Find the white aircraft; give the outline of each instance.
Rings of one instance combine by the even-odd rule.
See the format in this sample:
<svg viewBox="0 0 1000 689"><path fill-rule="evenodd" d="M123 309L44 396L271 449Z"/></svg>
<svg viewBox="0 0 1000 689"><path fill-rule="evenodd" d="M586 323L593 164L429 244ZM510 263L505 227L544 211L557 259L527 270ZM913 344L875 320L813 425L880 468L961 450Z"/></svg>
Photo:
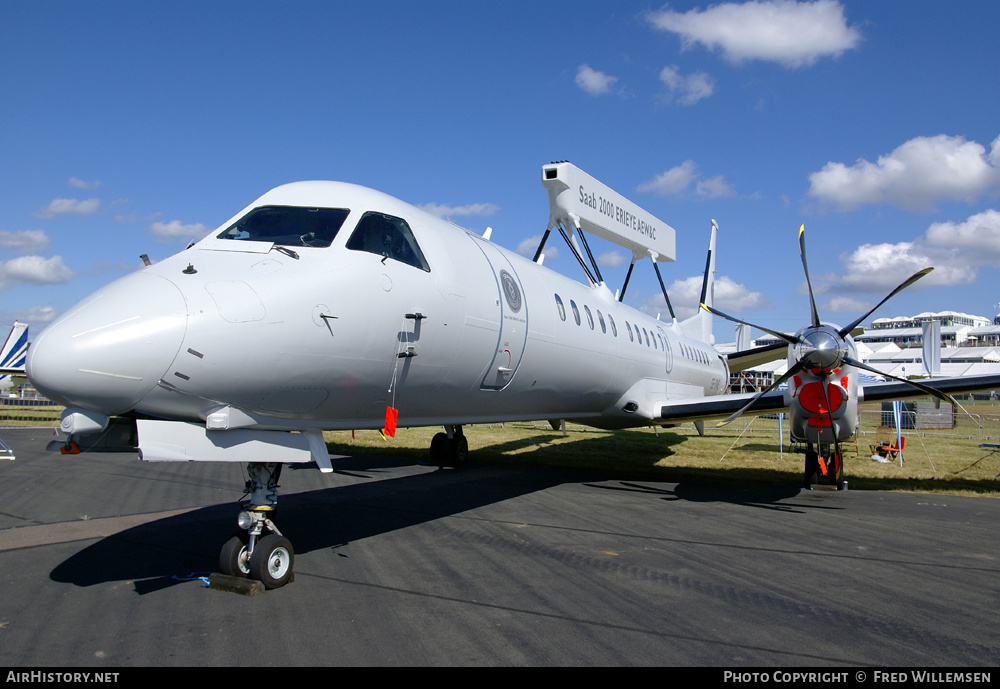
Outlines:
<svg viewBox="0 0 1000 689"><path fill-rule="evenodd" d="M28 325L15 321L0 351L0 397L6 397L10 395L12 383L12 375L24 375L25 369L25 360L28 347Z"/></svg>
<svg viewBox="0 0 1000 689"><path fill-rule="evenodd" d="M745 407L775 409L798 404L805 415L831 415L794 396L776 401L773 395L726 395L730 373L774 356L779 346L723 357L711 344L711 314L707 309L684 321L661 322L620 302L604 283L594 259L588 268L576 236L589 254L584 229L631 248L634 259L673 260L674 230L566 162L541 168L550 203L550 224L564 235L587 276L586 285L542 267L544 238L533 262L418 208L371 189L338 182L299 182L272 189L189 249L108 285L62 315L37 337L28 353L27 376L42 394L67 406L59 428L71 438L104 430L114 415L135 417L140 457L148 461L235 461L248 463L247 499L241 503L238 532L221 549L222 572L257 579L270 589L285 584L293 571L294 549L272 521L282 464L314 461L322 472L333 471L322 430L395 428L396 418L405 426L443 426L429 449L436 464L463 463L469 448L462 429L465 424L540 419L569 419L606 429L669 424L726 416ZM713 222L701 301L712 308L716 226ZM812 339L800 333L793 348L796 362L807 362ZM862 395L851 377L840 403L855 404Z"/></svg>

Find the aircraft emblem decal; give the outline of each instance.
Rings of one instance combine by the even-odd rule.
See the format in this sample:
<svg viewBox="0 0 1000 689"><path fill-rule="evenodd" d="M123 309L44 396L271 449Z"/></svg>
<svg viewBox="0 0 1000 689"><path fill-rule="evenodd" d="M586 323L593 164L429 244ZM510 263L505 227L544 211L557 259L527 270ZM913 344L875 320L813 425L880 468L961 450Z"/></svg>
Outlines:
<svg viewBox="0 0 1000 689"><path fill-rule="evenodd" d="M500 277L505 298L513 313L519 313L522 303L520 290L516 281L507 271L500 269Z"/></svg>

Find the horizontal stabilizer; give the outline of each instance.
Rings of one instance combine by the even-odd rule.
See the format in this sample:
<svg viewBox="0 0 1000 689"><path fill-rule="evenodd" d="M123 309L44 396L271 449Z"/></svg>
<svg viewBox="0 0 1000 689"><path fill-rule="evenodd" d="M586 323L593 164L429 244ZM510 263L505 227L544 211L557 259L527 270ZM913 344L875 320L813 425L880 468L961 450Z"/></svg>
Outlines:
<svg viewBox="0 0 1000 689"><path fill-rule="evenodd" d="M725 356L731 373L735 373L753 368L780 359L785 358L788 345L782 342L731 353Z"/></svg>

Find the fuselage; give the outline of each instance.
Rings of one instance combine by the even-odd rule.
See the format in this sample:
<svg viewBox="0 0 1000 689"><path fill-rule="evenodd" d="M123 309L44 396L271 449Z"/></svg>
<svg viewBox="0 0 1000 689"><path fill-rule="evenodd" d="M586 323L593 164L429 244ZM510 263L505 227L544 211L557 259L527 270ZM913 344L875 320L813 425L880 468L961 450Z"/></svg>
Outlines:
<svg viewBox="0 0 1000 689"><path fill-rule="evenodd" d="M658 415L658 402L724 393L728 382L726 363L710 345L617 301L607 287L576 282L406 203L366 188L335 182L299 182L271 190L202 241L165 260L112 283L66 312L37 338L28 353L27 375L43 394L68 406L110 416L135 411L155 417L217 424L221 427L352 429L382 427L387 405L398 409L401 427L544 418L568 418L603 427L646 425ZM286 231L289 224L307 222L300 235Z"/></svg>

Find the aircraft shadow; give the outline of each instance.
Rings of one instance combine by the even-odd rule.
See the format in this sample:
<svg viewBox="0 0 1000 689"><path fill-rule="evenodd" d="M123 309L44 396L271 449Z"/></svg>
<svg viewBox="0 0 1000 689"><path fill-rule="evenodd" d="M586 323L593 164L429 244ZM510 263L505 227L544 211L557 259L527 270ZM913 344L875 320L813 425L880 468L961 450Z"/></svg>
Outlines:
<svg viewBox="0 0 1000 689"><path fill-rule="evenodd" d="M297 554L332 548L550 488L570 481L598 489L658 495L669 501L718 502L795 512L804 510L805 506L780 504L799 493L798 485L696 479L672 475L668 469L662 477L612 470L579 470L572 468L572 450L614 454L621 451L610 439L587 439L560 446L541 446L562 435L544 432L532 439L523 439L491 446L493 452L524 450L534 445L547 453L569 451L569 461L555 468L509 467L499 471L491 465L473 465L461 470L446 469L401 477L379 479L379 474L424 460L423 452L410 457L355 454L335 461L335 472L346 477L372 479L361 483L281 495L277 524L291 539ZM236 504L225 503L145 523L96 542L54 567L49 577L54 581L86 586L115 581L133 581L140 595L172 585L190 574L206 575L217 570L220 545L235 531ZM314 464L286 467L287 471L315 470ZM664 456L664 447L658 448L658 456Z"/></svg>
<svg viewBox="0 0 1000 689"><path fill-rule="evenodd" d="M417 475L282 495L276 521L283 533L290 537L297 554L331 548L549 488L565 481L564 472L544 471L510 471L499 476L489 467L471 467L461 470L446 469ZM218 571L218 556L223 542L235 531L236 505L229 503L205 507L177 516L152 521L98 541L60 563L50 573L51 580L85 587L115 581L133 581L140 595L175 584L190 574L206 575ZM362 456L341 460L339 470L346 475L366 475L379 470L379 458ZM384 457L386 467L414 462Z"/></svg>
<svg viewBox="0 0 1000 689"><path fill-rule="evenodd" d="M680 500L694 502L722 502L730 504L788 512L802 513L806 511L807 506L782 504L782 501L798 496L802 490L798 486L689 480L678 483L673 487L646 485L625 481L618 484L586 484L592 488L659 495L663 500L672 501ZM840 509L833 506L809 505L807 509Z"/></svg>

